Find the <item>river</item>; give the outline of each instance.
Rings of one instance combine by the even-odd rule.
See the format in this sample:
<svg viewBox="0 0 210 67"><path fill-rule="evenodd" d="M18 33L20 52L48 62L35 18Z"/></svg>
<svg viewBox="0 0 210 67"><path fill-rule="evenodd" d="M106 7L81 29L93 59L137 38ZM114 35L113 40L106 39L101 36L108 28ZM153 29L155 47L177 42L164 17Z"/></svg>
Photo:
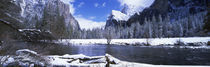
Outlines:
<svg viewBox="0 0 210 67"><path fill-rule="evenodd" d="M210 65L210 49L202 48L195 49L191 48L187 48L171 47L153 46L127 46L109 45L71 45L68 47L70 47L69 51L71 51L67 54L83 54L89 56L97 56L104 55L107 53L121 60L132 62L146 63L150 64L163 65Z"/></svg>

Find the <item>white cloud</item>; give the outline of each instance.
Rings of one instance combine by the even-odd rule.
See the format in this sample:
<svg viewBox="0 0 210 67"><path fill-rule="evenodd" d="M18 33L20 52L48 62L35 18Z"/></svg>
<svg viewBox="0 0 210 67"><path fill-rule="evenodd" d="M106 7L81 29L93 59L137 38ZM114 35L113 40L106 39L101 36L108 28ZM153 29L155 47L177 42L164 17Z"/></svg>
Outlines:
<svg viewBox="0 0 210 67"><path fill-rule="evenodd" d="M91 16L91 17L88 18L90 19L95 19L96 17L95 16Z"/></svg>
<svg viewBox="0 0 210 67"><path fill-rule="evenodd" d="M104 22L98 22L91 20L81 17L81 15L79 16L74 17L78 20L81 30L82 29L88 29L99 28L103 28L104 27L106 23Z"/></svg>
<svg viewBox="0 0 210 67"><path fill-rule="evenodd" d="M91 20L97 18L93 16L94 17L90 17L87 19L83 17L81 16L83 15L78 14L80 15L76 15L75 17L76 19L79 23L81 29L90 29L97 28L101 28L105 27L105 24L107 23L103 22L98 22ZM60 0L67 4L69 4L70 8L70 12L74 15L75 10L73 2L74 4L75 0ZM81 2L78 6L78 7L82 7L82 5L86 4L83 2ZM95 7L99 7L99 4L97 3L94 4Z"/></svg>
<svg viewBox="0 0 210 67"><path fill-rule="evenodd" d="M75 9L73 3L76 1L74 0L60 0L66 4L69 4L70 12L72 14L76 13L75 12Z"/></svg>
<svg viewBox="0 0 210 67"><path fill-rule="evenodd" d="M82 2L77 6L79 7L81 7L86 3Z"/></svg>
<svg viewBox="0 0 210 67"><path fill-rule="evenodd" d="M94 7L106 7L106 2L105 2L101 4L97 3L94 4Z"/></svg>
<svg viewBox="0 0 210 67"><path fill-rule="evenodd" d="M121 7L122 6L126 5L124 4L134 6L149 7L154 1L155 0L117 0L121 3Z"/></svg>
<svg viewBox="0 0 210 67"><path fill-rule="evenodd" d="M106 2L105 2L101 5L104 7L106 7Z"/></svg>
<svg viewBox="0 0 210 67"><path fill-rule="evenodd" d="M63 2L67 4L72 3L70 2L75 2L75 0L60 0Z"/></svg>
<svg viewBox="0 0 210 67"><path fill-rule="evenodd" d="M100 5L97 3L95 3L94 6L97 7Z"/></svg>

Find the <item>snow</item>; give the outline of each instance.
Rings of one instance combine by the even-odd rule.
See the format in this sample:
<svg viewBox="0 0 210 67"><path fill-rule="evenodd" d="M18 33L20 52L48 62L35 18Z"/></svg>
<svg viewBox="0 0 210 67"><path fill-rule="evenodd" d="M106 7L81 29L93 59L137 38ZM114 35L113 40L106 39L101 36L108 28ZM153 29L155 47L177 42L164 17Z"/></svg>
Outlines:
<svg viewBox="0 0 210 67"><path fill-rule="evenodd" d="M118 21L122 21L120 20L127 21L129 19L129 18L130 17L125 14L119 11L113 10L112 9L112 14L114 19Z"/></svg>
<svg viewBox="0 0 210 67"><path fill-rule="evenodd" d="M112 10L112 15L115 17L112 19L116 19L118 21L126 21L132 16L137 13L138 15L140 11L141 12L146 8L151 6L155 0L118 0L121 4L122 8L123 6L122 12L120 11Z"/></svg>
<svg viewBox="0 0 210 67"><path fill-rule="evenodd" d="M49 62L49 67L60 66L70 67L71 66L76 66L81 67L79 66L92 67L102 67L106 66L106 65L108 62L113 62L111 63L110 63L110 67L193 67L189 65L183 65L185 66L179 65L154 65L150 64L138 63L132 62L122 61L108 54L107 54L104 56L86 56L82 54L72 55L67 54L65 55L60 56L58 55L54 55L42 56L40 57L47 58L42 60L47 60L48 64ZM19 58L17 57L21 58L18 56L16 55L9 55L11 56L7 55L9 56L0 56L0 61L5 61L5 63L3 62L0 63L4 65L5 66L6 66L10 63L17 61L18 60L13 59L15 58ZM30 58L24 57L24 58L26 58L18 61L19 62L20 62L20 65L26 66L31 65L29 66L34 66L34 64L33 63L31 64L26 63L29 62L33 62L35 61L31 61L35 59L32 59L38 57L36 56L31 56ZM32 53L37 54L36 52L26 49L21 49L23 50L19 50L16 52L24 51L28 51ZM195 67L209 67L207 66L192 66ZM46 64L41 63L37 63L43 66ZM27 61L25 61L23 60L27 59ZM40 62L41 61L37 61L35 62ZM107 60L108 58L109 60L109 61ZM22 59L23 57L21 57Z"/></svg>
<svg viewBox="0 0 210 67"><path fill-rule="evenodd" d="M105 62L97 63L91 63L93 64L89 63L81 63L80 60L74 60L74 61L70 63L67 61L72 61L71 58L78 57L82 56L80 57L83 58L83 57L81 57L85 55L80 54L76 55L69 55L68 59L67 56L55 56L57 55L53 56L45 56L50 58L53 59L55 59L50 62L52 65L56 65L57 66L59 65L64 66L68 66L66 67L71 66L83 66L87 67L85 66L92 67L102 67L106 66L106 62L104 63ZM113 61L117 64L110 64L111 67L193 67L189 65L180 66L182 65L154 65L150 64L138 63L132 62L122 61L108 54L104 55L106 56L95 56L91 57L87 56L84 57L90 58L102 58L98 61L106 61L106 58L104 57L107 57L111 60L109 61ZM209 67L207 66L192 66L195 67ZM94 60L92 61L96 61L98 60ZM65 57L67 58L62 58Z"/></svg>
<svg viewBox="0 0 210 67"><path fill-rule="evenodd" d="M88 67L102 67L106 66L107 62L106 61L106 57L107 57L111 60L109 61L113 61L117 64L110 64L110 67L208 67L210 66L205 66L199 65L195 66L187 65L156 65L141 63L132 62L122 61L108 54L107 54L104 56L91 56L93 57L85 56L85 57L90 59L93 58L99 58L99 60L92 60L94 61L92 62L97 61L101 62L100 63L91 63L81 62L80 58L84 58L84 55L80 54L76 55L67 55L69 56L65 55L61 56L56 55L42 56L43 57L50 59L49 62L50 63L49 67L59 66L66 67L77 66L75 67L79 66L78 67L82 66L83 67L83 66ZM7 66L10 62L14 62L14 57L16 56L9 56L5 57L5 59L1 59L2 60L0 61L4 61L6 58L9 59L5 61L6 62L2 64L5 66ZM25 63L23 63L21 64L26 66L29 65L29 64ZM35 64L30 64L31 67L32 66ZM0 58L4 57L2 56L0 56ZM90 62L92 61L88 61L86 62ZM102 62L99 61L103 61L104 62Z"/></svg>
<svg viewBox="0 0 210 67"><path fill-rule="evenodd" d="M15 61L14 58L10 57L9 57L7 61L6 62L6 63L10 63Z"/></svg>
<svg viewBox="0 0 210 67"><path fill-rule="evenodd" d="M125 5L123 10L121 11L124 13L128 16L130 17L136 13L139 14L139 12L142 12L144 8L145 7L139 6L129 5Z"/></svg>
<svg viewBox="0 0 210 67"><path fill-rule="evenodd" d="M2 23L10 24L10 22L5 21L1 19L0 20L0 21L4 22Z"/></svg>
<svg viewBox="0 0 210 67"><path fill-rule="evenodd" d="M24 51L25 52L31 53L37 55L37 52L29 50L30 49L20 49L22 50L17 50L16 53L17 55L21 55Z"/></svg>
<svg viewBox="0 0 210 67"><path fill-rule="evenodd" d="M38 29L19 29L17 30L21 32L26 31L37 31L42 32Z"/></svg>
<svg viewBox="0 0 210 67"><path fill-rule="evenodd" d="M134 6L137 7L148 7L152 5L155 0L117 0L120 2L121 6L128 5Z"/></svg>
<svg viewBox="0 0 210 67"><path fill-rule="evenodd" d="M101 58L104 56L99 56L91 57L83 55L84 54L71 55L65 54L67 55L59 56L56 55L52 56L54 55L50 56L45 56L48 57L51 59L54 59L49 62L53 65L61 65L68 66L72 65L81 66L87 66L90 64L87 62L81 63L79 59L90 58L88 59L95 58ZM71 63L68 61L73 61ZM96 59L95 61L97 61ZM101 61L100 59L99 61ZM90 60L89 62L91 62Z"/></svg>
<svg viewBox="0 0 210 67"><path fill-rule="evenodd" d="M7 64L15 61L14 58L13 58L9 56L3 56L5 57L0 56L1 61L0 62L2 65L3 63Z"/></svg>
<svg viewBox="0 0 210 67"><path fill-rule="evenodd" d="M180 40L184 42L185 43L196 43L201 42L208 43L206 42L210 41L210 37L188 37L186 38L152 38L148 39L148 41L150 44L155 46L155 45L170 44L174 44L178 41ZM105 39L63 39L58 41L61 41L57 43L61 43L68 44L81 45L85 45L100 44L107 44L107 40ZM118 45L134 44L145 43L147 43L147 39L143 38L144 39L113 39L111 40L111 44Z"/></svg>
<svg viewBox="0 0 210 67"><path fill-rule="evenodd" d="M21 16L24 16L25 9L26 5L25 0L22 0L21 4L20 2L21 12Z"/></svg>
<svg viewBox="0 0 210 67"><path fill-rule="evenodd" d="M68 59L61 59L55 56L54 55L54 59L51 63L51 64L58 65L67 65L68 63L68 61L67 63Z"/></svg>

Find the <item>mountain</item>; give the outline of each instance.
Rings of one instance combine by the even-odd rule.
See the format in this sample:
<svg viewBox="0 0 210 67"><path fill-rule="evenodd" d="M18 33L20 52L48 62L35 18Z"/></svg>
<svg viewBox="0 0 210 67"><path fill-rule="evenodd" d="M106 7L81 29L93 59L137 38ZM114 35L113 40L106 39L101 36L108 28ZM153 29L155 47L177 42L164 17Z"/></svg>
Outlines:
<svg viewBox="0 0 210 67"><path fill-rule="evenodd" d="M143 11L144 7L143 6L139 6L127 4L126 4L122 7L124 8L120 11L114 10L112 10L112 12L108 18L107 22L109 22L105 25L107 26L116 25L118 24L118 22L122 24L127 21L128 21L129 18L136 13Z"/></svg>
<svg viewBox="0 0 210 67"><path fill-rule="evenodd" d="M137 22L141 24L144 24L145 18L150 19L148 20L152 20L152 18L154 15L157 19L159 16L160 15L163 19L166 18L168 16L169 16L171 21L181 19L186 17L190 15L196 14L200 12L207 11L207 6L208 0L155 0L153 4L150 7L146 8L141 11L137 12L132 12L130 13L135 13L134 15L130 16L128 20L118 20L113 17L116 15L111 14L108 18L107 22L106 23L106 27L113 26L129 26L133 23L136 23ZM125 9L122 9L121 13L125 12L127 12L123 10ZM143 8L139 8L140 10Z"/></svg>
<svg viewBox="0 0 210 67"><path fill-rule="evenodd" d="M1 0L0 3L0 21L1 19L0 29L8 29L6 28L9 27L11 27L17 31L20 29L30 30L31 29L36 29L41 31L48 31L52 35L58 38L62 38L67 37L70 35L71 35L72 30L80 30L80 28L77 20L72 16L70 12L69 5L66 4L59 0ZM5 30L0 30L0 32L5 32ZM10 33L11 33L15 30L11 30ZM8 27L4 27L2 26L6 26ZM1 36L3 35L5 34L1 34Z"/></svg>

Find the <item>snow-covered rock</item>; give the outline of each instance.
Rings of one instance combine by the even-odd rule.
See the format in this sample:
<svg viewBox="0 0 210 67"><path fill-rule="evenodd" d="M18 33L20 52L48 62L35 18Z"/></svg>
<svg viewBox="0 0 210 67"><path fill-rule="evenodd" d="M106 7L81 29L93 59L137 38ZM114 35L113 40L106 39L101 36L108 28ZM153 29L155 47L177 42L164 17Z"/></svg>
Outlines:
<svg viewBox="0 0 210 67"><path fill-rule="evenodd" d="M123 21L124 22L128 21L130 17L137 13L138 15L140 11L141 12L146 8L152 5L155 0L119 0L121 4L121 6L124 8L120 11L114 10L113 9L111 15L109 16L106 23L106 27L109 26L115 26L115 24L120 24L118 23Z"/></svg>
<svg viewBox="0 0 210 67"><path fill-rule="evenodd" d="M21 32L26 31L37 31L42 32L38 29L19 29L17 30Z"/></svg>
<svg viewBox="0 0 210 67"><path fill-rule="evenodd" d="M131 0L133 1L129 0L119 0L121 4L121 5L123 8L121 12L129 16L129 17L135 14L136 13L138 13L142 11L146 8L151 6L155 0Z"/></svg>
<svg viewBox="0 0 210 67"><path fill-rule="evenodd" d="M95 66L99 67L103 67L109 64L109 66L114 67L123 67L127 65L127 67L131 67L129 66L131 65L135 67L141 66L145 64L140 64L139 62L139 64L131 62L129 62L121 61L108 54L107 54L104 56L92 56L94 57L84 56L87 58L81 57L85 55L79 54L77 55L69 55L69 57L65 56L67 55L61 56L47 56L51 58L51 59L55 59L51 61L53 67L54 66L67 66L65 67L72 66L82 66L95 67ZM79 56L81 58L78 58ZM77 58L75 58L76 56Z"/></svg>
<svg viewBox="0 0 210 67"><path fill-rule="evenodd" d="M42 31L39 29L18 29L19 32L22 38L22 40L27 41L36 41L47 40L51 40L56 39L55 36L53 36L52 32L48 31Z"/></svg>
<svg viewBox="0 0 210 67"><path fill-rule="evenodd" d="M36 66L40 66L42 67L50 65L50 63L48 63L49 59L45 57L40 56L42 55L37 54L37 52L27 49L20 49L22 50L18 50L17 49L16 54L17 55L5 56L0 57L4 59L1 59L1 64L3 64L3 67L5 67L10 66L8 67L19 66L26 67L31 66L29 67L33 66L32 67L35 65Z"/></svg>
<svg viewBox="0 0 210 67"><path fill-rule="evenodd" d="M94 67L103 67L107 66L114 67L181 67L183 66L169 65L156 65L140 63L130 62L122 61L108 54L107 54L104 56L86 56L82 54L74 55L69 55L67 54L62 56L54 55L45 56L41 56L34 51L32 51L28 49L23 49L16 51L17 55L15 56L11 55L5 56L0 56L1 60L1 63L3 67L12 66L17 66L28 67L32 67L36 66L40 67L49 66L47 67L65 66L63 67L77 66ZM31 56L30 54L34 54L36 56ZM190 66L186 66L186 65L183 67L192 67ZM194 66L197 67L201 67L199 66ZM206 66L201 66L204 67Z"/></svg>
<svg viewBox="0 0 210 67"><path fill-rule="evenodd" d="M98 56L92 57L86 56L82 54L75 55L71 55L65 54L67 55L59 56L45 56L48 57L52 60L50 61L53 66L60 66L65 65L63 66L68 66L72 65L72 66L76 65L77 66L83 66L83 65L87 66L88 65L89 67L89 64L100 63L105 63L106 62L104 57L102 56Z"/></svg>
<svg viewBox="0 0 210 67"><path fill-rule="evenodd" d="M119 11L113 10L112 9L112 14L110 15L113 15L113 18L118 21L127 21L129 18L129 16Z"/></svg>
<svg viewBox="0 0 210 67"><path fill-rule="evenodd" d="M67 55L60 56L47 56L45 57L49 57L54 60L51 60L52 66L63 66L67 67L76 66L80 66L84 67L82 66L89 67L103 67L107 66L114 67L191 67L190 65L186 66L188 65L183 66L179 65L156 65L148 64L140 63L130 62L122 61L108 54L107 54L104 56L94 56L92 57L86 56L86 58L82 57L85 55L80 54L76 55L68 55L70 57L67 57ZM195 67L201 67L199 66L192 66ZM73 57L78 57L76 58L75 58ZM201 66L204 67L206 66ZM79 57L81 58L77 58ZM206 67L208 67L207 65Z"/></svg>
<svg viewBox="0 0 210 67"><path fill-rule="evenodd" d="M20 49L22 50L17 50L16 53L16 55L25 55L29 54L34 55L38 55L37 52L29 50L30 49Z"/></svg>
<svg viewBox="0 0 210 67"><path fill-rule="evenodd" d="M128 19L133 15L136 13L140 14L138 13L142 11L143 11L144 7L140 6L128 5L124 5L124 7L121 12L125 14L129 17Z"/></svg>

